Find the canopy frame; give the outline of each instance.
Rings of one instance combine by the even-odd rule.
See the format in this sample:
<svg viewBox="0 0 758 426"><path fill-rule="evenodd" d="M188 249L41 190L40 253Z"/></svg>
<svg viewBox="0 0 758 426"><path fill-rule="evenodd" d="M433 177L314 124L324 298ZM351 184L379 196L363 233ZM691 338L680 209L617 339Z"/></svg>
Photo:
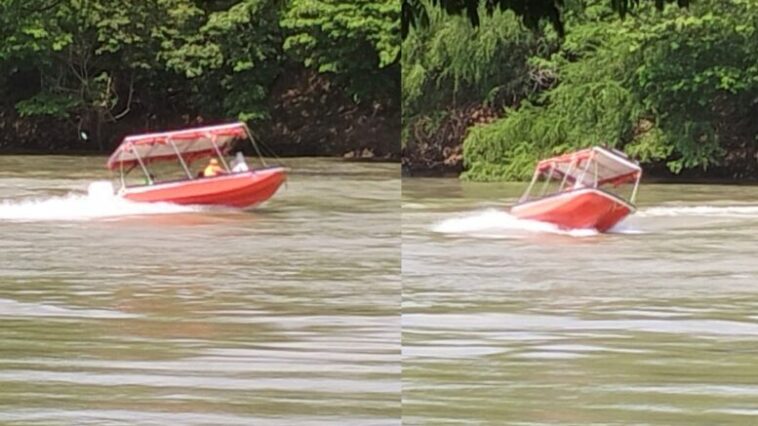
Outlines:
<svg viewBox="0 0 758 426"><path fill-rule="evenodd" d="M535 198L540 198L551 195L547 193L551 183L555 178L559 179L557 193L587 187L598 189L605 186L617 186L625 184L633 184L632 192L629 198L631 204L635 202L642 174L639 164L629 159L625 154L599 147L595 147L543 160L538 163L528 187L520 198L519 203ZM532 192L539 179L544 176L545 180L538 196L532 197ZM605 168L601 174L601 166ZM588 172L590 179L588 183Z"/></svg>
<svg viewBox="0 0 758 426"><path fill-rule="evenodd" d="M172 139L170 137L166 139L170 143L176 154L188 178L188 179L193 180L194 178L188 166L184 160L182 154Z"/></svg>
<svg viewBox="0 0 758 426"><path fill-rule="evenodd" d="M249 127L243 122L234 123L164 132L127 136L108 160L107 165L109 169L114 170L118 168L122 187L126 187L126 176L138 165L145 175L147 183L151 185L156 183L149 170L150 163L168 161L177 159L187 178L191 180L196 179L190 168L189 163L199 158L217 156L226 171L232 173L230 165L224 156L242 139L249 139L262 167L268 167L260 149ZM201 141L205 146L197 146Z"/></svg>
<svg viewBox="0 0 758 426"><path fill-rule="evenodd" d="M225 159L223 154L218 145L216 142L216 135L208 134L208 136L210 139L211 143L224 167L227 172L231 172L231 170Z"/></svg>
<svg viewBox="0 0 758 426"><path fill-rule="evenodd" d="M152 177L143 161L139 155L139 153L134 150L133 147L131 148L138 162L146 176L148 182L151 186L154 183Z"/></svg>

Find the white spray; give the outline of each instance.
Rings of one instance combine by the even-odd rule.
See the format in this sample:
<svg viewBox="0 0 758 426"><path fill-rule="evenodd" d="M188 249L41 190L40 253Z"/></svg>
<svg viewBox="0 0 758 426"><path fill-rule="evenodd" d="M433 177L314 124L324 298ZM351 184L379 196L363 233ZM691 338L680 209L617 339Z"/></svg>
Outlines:
<svg viewBox="0 0 758 426"><path fill-rule="evenodd" d="M70 194L58 197L30 198L19 200L0 200L0 220L23 221L76 221L125 216L167 214L197 211L201 209L196 206L183 206L167 203L140 203L129 201L115 194L113 187L109 181L96 181L88 185L88 194Z"/></svg>

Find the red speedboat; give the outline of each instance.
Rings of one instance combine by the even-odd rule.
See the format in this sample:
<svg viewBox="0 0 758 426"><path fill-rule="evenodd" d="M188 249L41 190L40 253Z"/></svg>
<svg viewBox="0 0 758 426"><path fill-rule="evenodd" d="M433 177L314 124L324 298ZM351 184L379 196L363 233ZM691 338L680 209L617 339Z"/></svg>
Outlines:
<svg viewBox="0 0 758 426"><path fill-rule="evenodd" d="M593 228L604 233L635 211L634 202L641 177L642 171L638 163L631 160L621 152L598 147L594 147L568 154L539 161L530 185L518 203L511 208L511 213L518 218L542 221L552 223L564 229L576 229ZM532 192L542 178L540 195L533 196ZM631 193L627 198L623 196L623 187L631 186Z"/></svg>
<svg viewBox="0 0 758 426"><path fill-rule="evenodd" d="M127 199L140 202L167 202L181 204L215 205L243 208L252 207L266 201L273 196L286 179L286 170L283 166L267 166L245 123L230 124L131 136L126 137L109 159L107 165L110 170L120 170L121 189L118 194ZM261 160L261 167L249 168L240 152L233 161L227 157L239 139L250 139ZM218 172L212 177L204 177L202 166L195 166L198 160L210 158L218 158ZM142 182L136 183L128 174L138 167L145 173ZM173 171L165 171L165 164L181 167L173 167Z"/></svg>

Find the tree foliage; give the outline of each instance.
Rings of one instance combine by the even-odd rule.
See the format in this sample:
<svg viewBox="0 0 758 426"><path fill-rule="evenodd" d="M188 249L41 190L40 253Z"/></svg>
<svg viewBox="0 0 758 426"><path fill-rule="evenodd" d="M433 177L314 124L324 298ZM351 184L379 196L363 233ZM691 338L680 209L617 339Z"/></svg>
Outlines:
<svg viewBox="0 0 758 426"><path fill-rule="evenodd" d="M480 26L473 28L465 17L450 15L425 3L429 10L429 22L427 26L413 29L403 41L402 50L402 112L404 131L402 138L403 145L414 142L417 133L414 128L421 126L425 129L422 133L431 133L427 127L432 123L443 124L446 116L454 113L448 111L460 108L467 109L470 104L483 103L488 108L497 109L505 105L514 105L552 82L551 76L540 69L529 64L530 57L554 50L557 46L555 33L549 30L542 34L529 31L521 27L514 13L496 11L490 15L484 14Z"/></svg>
<svg viewBox="0 0 758 426"><path fill-rule="evenodd" d="M161 56L168 68L185 76L189 81L194 102L204 106L205 110L216 115L236 116L244 121L266 118L265 100L268 88L281 70L283 34L278 22L280 12L277 0L241 0L221 9L201 11L203 18L197 31L192 33L181 33L182 37L169 41Z"/></svg>
<svg viewBox="0 0 758 426"><path fill-rule="evenodd" d="M564 33L564 20L562 13L566 0L431 0L433 6L437 7L452 15L466 15L467 19L474 26L478 26L483 12L490 15L496 10L504 11L509 10L520 16L523 23L530 29L537 29L543 21L549 21L561 37ZM428 25L429 19L428 13L429 8L424 5L424 0L403 0L402 8L403 24L402 29L404 37L412 27ZM633 9L640 6L640 0L608 0L611 8L623 18ZM652 0L658 10L662 10L666 3L676 3L681 7L688 7L691 0ZM567 0L570 4L572 0Z"/></svg>
<svg viewBox="0 0 758 426"><path fill-rule="evenodd" d="M504 11L509 9L519 16L528 28L537 29L544 20L549 21L560 35L564 34L564 20L562 16L562 11L566 0L432 0L432 4L452 15L465 15L472 25L478 26L483 14L481 9L484 5L486 14L491 14L496 10ZM403 34L406 35L411 27L426 25L429 21L428 10L423 4L424 0L403 0L402 8L403 12ZM610 7L622 17L623 17L633 9L640 6L641 0L608 0ZM676 3L683 8L689 5L690 0L651 0L657 9L662 10L665 3Z"/></svg>
<svg viewBox="0 0 758 426"><path fill-rule="evenodd" d="M520 28L514 14L510 12L496 12L483 18L482 24L477 28L471 27L465 18L447 15L440 11L431 10L429 27L412 32L403 42L402 62L403 68L403 103L405 115L412 116L424 111L446 105L454 105L474 100L486 99L523 97L531 78L528 58L540 51L550 49L551 43L549 39Z"/></svg>
<svg viewBox="0 0 758 426"><path fill-rule="evenodd" d="M473 128L464 142L464 156L469 169L464 177L480 180L522 179L528 177L537 158L595 144L607 145L623 149L645 162L664 162L674 174L689 169L703 169L731 162L747 169L755 165L755 115L758 110L758 4L751 0L701 1L688 10L671 7L659 13L651 5L641 6L634 17L620 21L604 2L592 2L568 18L566 39L556 54L532 57L529 63L548 69L558 79L555 86L531 97L529 101L506 111L503 118L491 124Z"/></svg>
<svg viewBox="0 0 758 426"><path fill-rule="evenodd" d="M395 0L358 0L347 2L340 0L293 0L281 23L289 31L284 43L284 49L303 62L306 66L314 68L323 73L331 73L344 77L356 96L365 97L377 91L397 90L398 86L400 43L400 4Z"/></svg>
<svg viewBox="0 0 758 426"><path fill-rule="evenodd" d="M101 141L100 129L139 110L144 114L161 114L161 108L170 108L172 114L184 113L212 117L237 117L244 120L264 120L269 114L269 94L277 79L295 66L312 68L330 79L358 102L391 104L397 96L397 90L377 89L377 82L384 81L397 87L399 78L399 3L388 0L363 0L352 2L329 0L165 0L132 1L127 0L0 0L0 108L12 108L22 117L48 116L58 120L68 120L96 132L95 140Z"/></svg>

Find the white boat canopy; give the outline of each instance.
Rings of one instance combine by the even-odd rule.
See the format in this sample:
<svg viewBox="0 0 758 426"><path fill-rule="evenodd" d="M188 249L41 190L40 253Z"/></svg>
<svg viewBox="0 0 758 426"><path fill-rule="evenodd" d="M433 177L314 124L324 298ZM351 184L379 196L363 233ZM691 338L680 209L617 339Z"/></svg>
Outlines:
<svg viewBox="0 0 758 426"><path fill-rule="evenodd" d="M531 198L531 191L541 176L545 178L540 197L547 195L550 182L557 180L559 184L556 192L560 193L571 189L588 188L598 188L605 185L618 186L624 184L633 184L634 186L629 201L634 202L642 173L642 169L637 162L630 159L622 152L600 147L593 147L546 159L539 162L536 168L531 182L525 193L521 197L519 202L523 202Z"/></svg>
<svg viewBox="0 0 758 426"><path fill-rule="evenodd" d="M642 170L638 163L631 160L621 152L600 147L594 147L555 157L546 159L539 162L535 174L550 176L559 176L566 179L570 184L588 187L597 187L608 184L617 185L636 182L641 176Z"/></svg>
<svg viewBox="0 0 758 426"><path fill-rule="evenodd" d="M174 131L136 135L126 137L110 157L107 163L107 167L112 170L142 165L154 161L179 159L183 162L201 157L212 156L222 156L230 150L237 139L252 137L245 123L240 122L230 124L202 127Z"/></svg>

